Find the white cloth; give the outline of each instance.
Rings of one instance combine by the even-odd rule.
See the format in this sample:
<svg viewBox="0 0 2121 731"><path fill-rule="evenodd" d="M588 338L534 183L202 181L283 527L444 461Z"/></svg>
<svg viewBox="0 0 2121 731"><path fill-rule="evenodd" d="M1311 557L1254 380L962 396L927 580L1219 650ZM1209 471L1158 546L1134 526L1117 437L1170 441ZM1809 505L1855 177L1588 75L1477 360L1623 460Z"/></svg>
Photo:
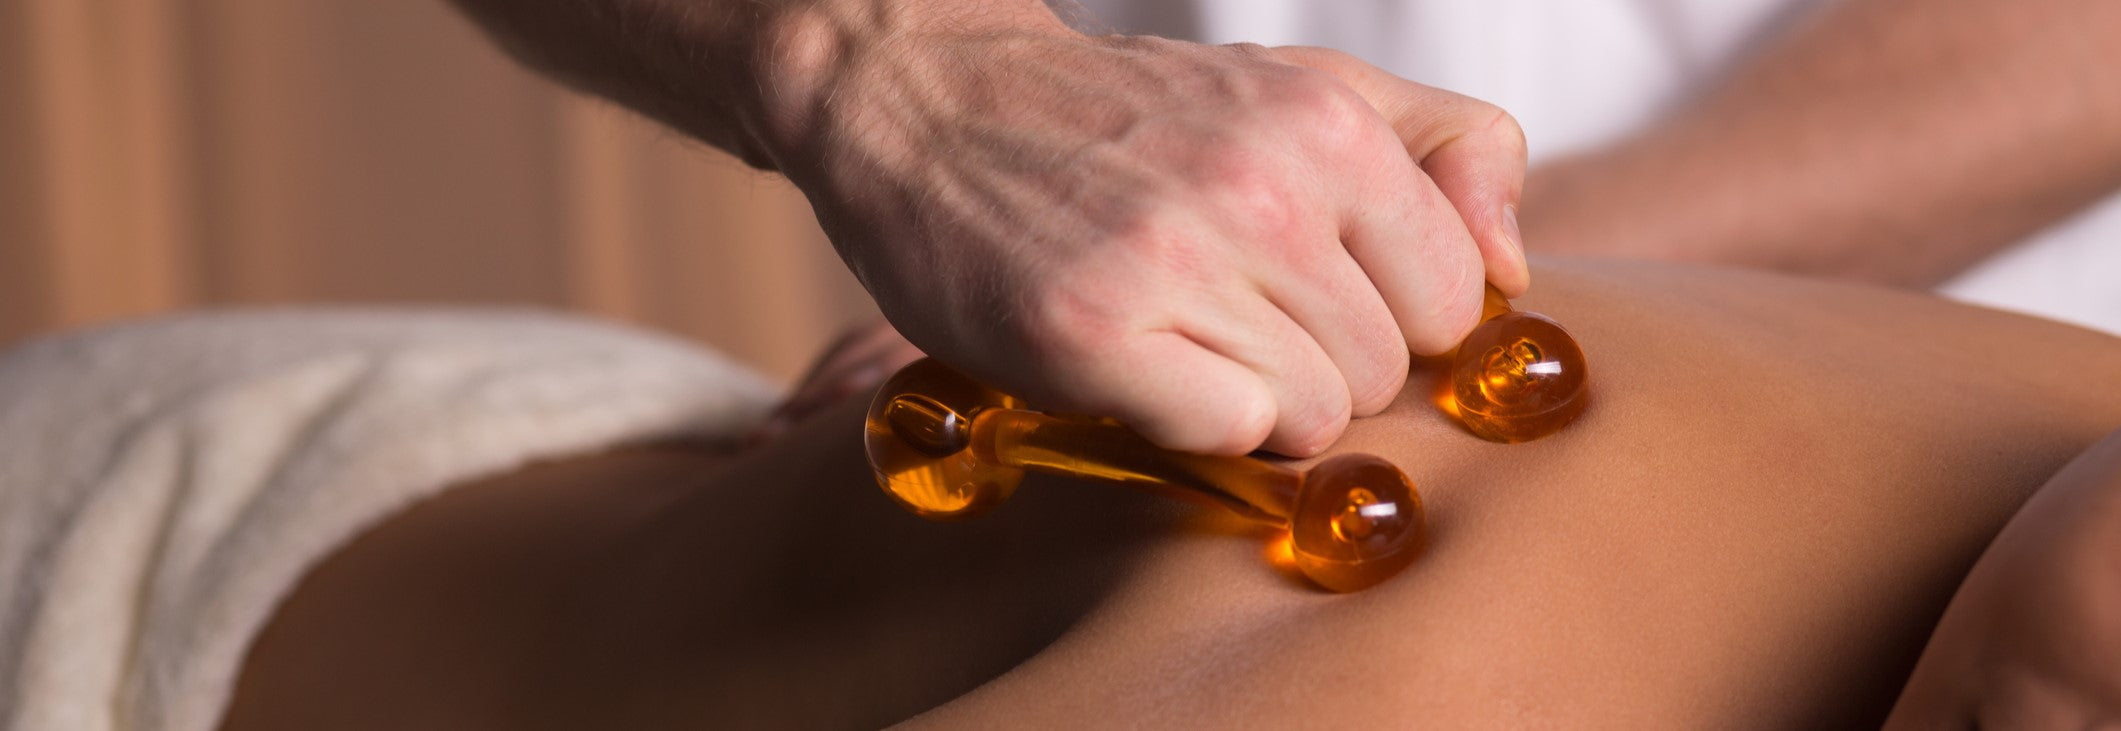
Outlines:
<svg viewBox="0 0 2121 731"><path fill-rule="evenodd" d="M250 640L309 566L382 517L447 485L535 460L626 443L680 436L736 436L764 412L773 394L758 378L723 359L677 341L579 320L522 312L311 311L192 315L43 340L0 355L0 727L19 731L127 729L206 731L218 723Z"/></svg>
<svg viewBox="0 0 2121 731"><path fill-rule="evenodd" d="M1481 98L1510 111L1524 127L1533 162L1609 143L1638 129L1720 77L1792 21L1826 3L1819 0L1081 0L1092 28L1227 43L1324 46L1346 51L1405 78ZM1939 291L1970 301L2068 321L2121 334L2121 193L2074 218L2020 243L1949 282Z"/></svg>

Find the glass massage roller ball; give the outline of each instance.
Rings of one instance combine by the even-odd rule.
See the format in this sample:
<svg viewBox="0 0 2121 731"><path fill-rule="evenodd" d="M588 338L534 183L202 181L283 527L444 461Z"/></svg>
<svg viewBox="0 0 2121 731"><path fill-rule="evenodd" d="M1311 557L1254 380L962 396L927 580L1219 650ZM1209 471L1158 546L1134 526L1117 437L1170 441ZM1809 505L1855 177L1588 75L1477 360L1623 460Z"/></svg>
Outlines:
<svg viewBox="0 0 2121 731"><path fill-rule="evenodd" d="M906 366L883 384L866 417L865 449L879 484L903 507L923 517L941 520L973 517L1007 500L1028 470L1178 492L1201 498L1251 520L1289 530L1295 563L1304 576L1326 589L1345 592L1366 588L1393 576L1420 556L1426 540L1421 499L1404 473L1382 458L1360 454L1336 456L1302 472L1254 458L1189 454L1162 449L1111 420L1049 414L1028 409L1019 399L979 384L930 358ZM1469 334L1454 358L1450 379L1459 419L1476 435L1498 442L1525 442L1557 431L1582 412L1586 401L1585 360L1574 339L1550 318L1514 309L1490 286L1482 323Z"/></svg>

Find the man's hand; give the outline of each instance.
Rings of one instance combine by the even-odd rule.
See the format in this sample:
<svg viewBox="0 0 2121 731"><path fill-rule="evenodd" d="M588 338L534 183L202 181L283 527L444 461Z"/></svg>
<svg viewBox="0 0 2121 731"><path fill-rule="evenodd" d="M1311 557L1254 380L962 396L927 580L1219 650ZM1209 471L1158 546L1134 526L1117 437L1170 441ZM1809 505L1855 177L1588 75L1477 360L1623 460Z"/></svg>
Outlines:
<svg viewBox="0 0 2121 731"><path fill-rule="evenodd" d="M1411 351L1427 354L1451 349L1476 320L1484 278L1513 295L1528 284L1513 216L1523 180L1524 144L1514 120L1490 105L1395 78L1347 56L1323 50L1204 46L1149 38L1087 37L1068 29L1035 0L455 0L523 60L569 83L603 94L791 179L804 190L841 253L901 332L943 361L1048 408L1116 416L1165 447L1232 454L1261 446L1292 455L1315 454L1336 438L1350 417L1382 410L1402 387Z"/></svg>
<svg viewBox="0 0 2121 731"><path fill-rule="evenodd" d="M1514 295L1528 282L1512 219L1525 159L1515 120L1490 105L1397 79L1345 55L1323 50L1201 45L1137 37L1084 37L1054 23L985 23L979 18L938 21L874 38L818 15L778 29L783 60L767 72L768 148L776 164L807 192L829 235L892 322L922 349L982 380L1050 409L1115 416L1164 447L1235 454L1261 446L1290 455L1314 455L1335 440L1350 418L1387 407L1404 383L1411 351L1430 355L1453 348L1477 319L1485 278Z"/></svg>

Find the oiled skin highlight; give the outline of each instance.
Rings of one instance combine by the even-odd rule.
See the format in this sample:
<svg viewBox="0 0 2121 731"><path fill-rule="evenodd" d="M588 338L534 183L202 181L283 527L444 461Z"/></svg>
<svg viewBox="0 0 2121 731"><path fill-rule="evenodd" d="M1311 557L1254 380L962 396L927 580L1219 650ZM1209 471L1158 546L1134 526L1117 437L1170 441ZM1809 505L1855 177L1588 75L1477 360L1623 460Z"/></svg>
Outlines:
<svg viewBox="0 0 2121 731"><path fill-rule="evenodd" d="M1357 421L1332 451L1374 452L1399 465L1419 487L1430 524L1428 553L1394 580L1352 595L1325 594L1267 560L1269 536L1207 509L1108 487L1031 477L1007 503L973 522L933 523L907 515L876 488L861 457L860 398L803 425L774 445L732 458L675 446L578 458L464 486L390 520L315 569L256 643L227 727L509 727L799 725L1075 726L1088 717L1149 726L1219 727L1341 723L1461 726L1725 727L1875 725L1888 711L1956 586L2011 514L2064 464L2121 424L2121 393L2090 374L2121 373L2121 339L1904 293L1713 270L1567 261L1542 266L1520 308L1553 316L1583 343L1593 390L1589 408L1560 434L1518 445L1476 439L1431 403L1443 364L1419 361L1406 393L1382 416Z"/></svg>

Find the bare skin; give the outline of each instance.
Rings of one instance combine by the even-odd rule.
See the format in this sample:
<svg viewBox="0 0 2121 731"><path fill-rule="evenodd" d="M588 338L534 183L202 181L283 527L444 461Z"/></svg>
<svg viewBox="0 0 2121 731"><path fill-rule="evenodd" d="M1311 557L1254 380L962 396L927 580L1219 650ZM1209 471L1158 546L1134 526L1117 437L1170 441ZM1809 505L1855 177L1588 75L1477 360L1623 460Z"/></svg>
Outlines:
<svg viewBox="0 0 2121 731"><path fill-rule="evenodd" d="M2021 510L1983 556L1954 599L1888 722L1888 728L2106 728L2121 724L2121 674L2114 658L2121 658L2121 432L2114 433L2074 461Z"/></svg>
<svg viewBox="0 0 2121 731"><path fill-rule="evenodd" d="M1874 724L1886 717L1959 583L2011 516L2066 464L2121 425L2121 389L2084 386L2121 370L2121 340L2060 325L1886 291L1718 271L1574 262L1540 270L1541 288L1519 304L1565 322L1587 347L1597 401L1564 433L1524 445L1492 445L1466 434L1429 404L1436 364L1416 363L1407 394L1378 418L1358 420L1332 451L1371 451L1402 465L1423 492L1433 539L1428 554L1395 580L1355 595L1325 595L1268 561L1265 535L1201 508L1105 487L1034 477L1000 510L970 523L931 524L903 514L874 488L859 451L861 398L824 411L762 449L733 457L673 446L554 462L457 489L389 521L315 568L260 637L248 660L227 728L693 727L698 725L871 726L903 720L933 726L1072 726L1089 717L1154 726L1373 724L1742 727ZM1947 667L1940 697L1962 698Z"/></svg>
<svg viewBox="0 0 2121 731"><path fill-rule="evenodd" d="M2121 6L2099 0L1846 0L1802 20L1682 107L1622 142L1542 166L1525 180L1523 142L1513 120L1492 106L1392 77L1353 58L1314 49L1256 49L1074 34L1036 0L453 0L532 67L641 111L802 186L842 254L911 341L962 370L1052 404L1121 417L1166 446L1239 453L1256 445L1294 456L1316 453L1354 416L1372 415L1395 395L1407 355L1448 349L1470 324L1481 276L1515 295L1526 286L1521 250L1714 262L1904 285L1932 285L2121 188L2121 87L2107 78L2121 58ZM1182 360L1187 379L1141 378Z"/></svg>
<svg viewBox="0 0 2121 731"><path fill-rule="evenodd" d="M1759 51L1688 104L1615 145L1539 166L1528 177L1522 228L1534 253L1624 256L1730 264L1899 285L1932 286L2121 188L2121 85L2111 84L2109 70L2121 61L2121 5L2099 0L1847 0L1823 9L1763 43Z"/></svg>
<svg viewBox="0 0 2121 731"><path fill-rule="evenodd" d="M1398 394L1412 353L1450 350L1476 321L1483 280L1515 295L1528 285L1514 210L1524 177L1525 142L1512 117L1489 104L1394 77L1349 56L1323 49L1214 46L1144 37L1091 37L1070 29L1038 0L455 0L522 60L576 86L623 103L786 177L805 193L836 248L894 325L930 354L992 384L1072 410L1114 415L1166 447L1240 454L1263 445L1282 454L1316 455L1353 417L1378 413Z"/></svg>
<svg viewBox="0 0 2121 731"><path fill-rule="evenodd" d="M2121 59L2121 5L2099 0L1844 0L1823 8L1762 41L1755 52L1684 105L1621 141L1534 167L1525 182L1522 236L1534 252L1718 263L1901 286L1931 287L2121 189L2121 86L2105 81ZM897 336L884 327L863 337L874 355L890 355L875 343ZM1349 79L1366 72L1352 65L1333 73ZM1387 115L1402 118L1411 107L1401 106ZM1374 103L1392 96L1365 92Z"/></svg>

